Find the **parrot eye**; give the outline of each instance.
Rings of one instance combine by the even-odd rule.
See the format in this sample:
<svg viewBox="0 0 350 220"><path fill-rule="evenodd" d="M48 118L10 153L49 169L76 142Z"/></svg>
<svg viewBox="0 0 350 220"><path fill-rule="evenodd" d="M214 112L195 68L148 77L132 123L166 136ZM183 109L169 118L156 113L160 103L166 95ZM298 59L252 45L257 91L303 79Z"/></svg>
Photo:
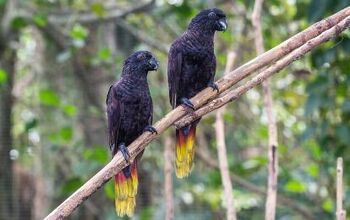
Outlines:
<svg viewBox="0 0 350 220"><path fill-rule="evenodd" d="M137 54L137 59L140 60L144 60L146 57L146 55L142 53L138 55Z"/></svg>
<svg viewBox="0 0 350 220"><path fill-rule="evenodd" d="M214 12L210 12L208 15L208 17L212 19L217 17L217 16Z"/></svg>

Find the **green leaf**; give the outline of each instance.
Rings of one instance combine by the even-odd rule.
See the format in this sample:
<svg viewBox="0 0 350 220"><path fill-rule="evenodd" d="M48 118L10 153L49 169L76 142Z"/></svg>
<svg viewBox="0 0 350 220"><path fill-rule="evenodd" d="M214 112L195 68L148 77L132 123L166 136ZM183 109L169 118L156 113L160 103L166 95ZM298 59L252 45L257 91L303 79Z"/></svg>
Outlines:
<svg viewBox="0 0 350 220"><path fill-rule="evenodd" d="M232 123L234 119L234 117L232 113L233 112L226 112L228 111L224 112L223 117L225 122L227 122Z"/></svg>
<svg viewBox="0 0 350 220"><path fill-rule="evenodd" d="M26 18L21 17L18 17L14 18L11 22L11 26L14 30L18 30L23 28L27 26L28 24L28 22L24 19Z"/></svg>
<svg viewBox="0 0 350 220"><path fill-rule="evenodd" d="M83 184L83 182L80 177L75 177L71 178L65 182L61 189L62 193L67 194L68 194L75 191L76 190Z"/></svg>
<svg viewBox="0 0 350 220"><path fill-rule="evenodd" d="M56 107L58 107L60 103L60 99L56 92L53 91L48 89L44 89L39 92L39 96L40 102L44 105Z"/></svg>
<svg viewBox="0 0 350 220"><path fill-rule="evenodd" d="M72 127L65 127L61 129L59 133L60 133L60 137L64 140L66 141L70 141L71 140L73 136L73 132Z"/></svg>
<svg viewBox="0 0 350 220"><path fill-rule="evenodd" d="M7 80L7 74L5 70L1 69L0 70L0 85L6 82Z"/></svg>
<svg viewBox="0 0 350 220"><path fill-rule="evenodd" d="M322 207L325 211L332 212L333 212L334 207L333 206L333 201L329 198L328 198L322 203Z"/></svg>
<svg viewBox="0 0 350 220"><path fill-rule="evenodd" d="M47 18L43 16L39 15L35 15L33 19L33 21L37 26L41 27L45 27L47 24Z"/></svg>
<svg viewBox="0 0 350 220"><path fill-rule="evenodd" d="M79 24L75 24L70 32L70 35L73 39L78 40L84 40L88 35L88 30L84 27Z"/></svg>
<svg viewBox="0 0 350 220"><path fill-rule="evenodd" d="M311 164L307 167L307 171L310 175L310 176L314 177L318 177L319 175L319 168L317 164L313 163Z"/></svg>
<svg viewBox="0 0 350 220"><path fill-rule="evenodd" d="M114 181L113 177L111 181L109 181L106 185L105 183L104 190L104 191L107 197L108 198L112 200L114 200L115 195L114 192Z"/></svg>
<svg viewBox="0 0 350 220"><path fill-rule="evenodd" d="M257 134L259 138L264 140L268 139L268 129L266 125L259 125L258 129L257 130Z"/></svg>
<svg viewBox="0 0 350 220"><path fill-rule="evenodd" d="M34 118L30 120L25 123L25 131L27 132L31 129L36 127L38 123L38 120L35 118Z"/></svg>
<svg viewBox="0 0 350 220"><path fill-rule="evenodd" d="M101 146L95 146L94 148L85 150L85 151L83 154L84 159L89 160L96 161L100 163L101 164L105 164L109 159L108 151L105 147Z"/></svg>
<svg viewBox="0 0 350 220"><path fill-rule="evenodd" d="M93 11L97 16L102 17L105 15L105 9L103 4L99 3L93 3L91 6L92 13Z"/></svg>
<svg viewBox="0 0 350 220"><path fill-rule="evenodd" d="M73 105L64 105L62 108L63 112L68 116L73 117L75 116L77 112L77 108Z"/></svg>
<svg viewBox="0 0 350 220"><path fill-rule="evenodd" d="M112 53L111 52L108 48L103 48L98 51L98 56L100 60L104 61L108 61L111 57Z"/></svg>
<svg viewBox="0 0 350 220"><path fill-rule="evenodd" d="M300 193L305 192L306 188L304 183L296 180L290 180L292 181L288 181L284 188L285 188L285 190L292 192Z"/></svg>

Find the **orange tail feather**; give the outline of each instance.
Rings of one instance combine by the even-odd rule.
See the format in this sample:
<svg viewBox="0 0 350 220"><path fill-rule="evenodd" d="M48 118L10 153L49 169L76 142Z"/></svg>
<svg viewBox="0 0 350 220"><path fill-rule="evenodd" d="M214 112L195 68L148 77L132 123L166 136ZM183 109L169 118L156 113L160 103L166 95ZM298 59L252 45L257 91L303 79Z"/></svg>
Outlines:
<svg viewBox="0 0 350 220"><path fill-rule="evenodd" d="M195 146L194 142L195 140L196 124L193 124L188 127L176 130L176 163L175 161L176 169L176 173L177 177L182 178L188 176L191 171L193 164L194 157L195 151Z"/></svg>
<svg viewBox="0 0 350 220"><path fill-rule="evenodd" d="M133 215L136 203L136 197L138 186L138 180L137 165L135 160L130 166L131 166L131 175L127 177L126 176L123 171L119 172L115 177L115 208L117 215L122 217L122 216L126 215L130 217Z"/></svg>

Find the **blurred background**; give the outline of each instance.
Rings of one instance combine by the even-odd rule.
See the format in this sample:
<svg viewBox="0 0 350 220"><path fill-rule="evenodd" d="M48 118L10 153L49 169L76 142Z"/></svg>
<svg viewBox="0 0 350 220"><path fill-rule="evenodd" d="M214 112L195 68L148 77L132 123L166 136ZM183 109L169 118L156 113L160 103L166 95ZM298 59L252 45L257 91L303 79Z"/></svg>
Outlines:
<svg viewBox="0 0 350 220"><path fill-rule="evenodd" d="M0 0L0 219L41 219L99 170L111 159L107 145L105 99L109 85L120 77L123 60L135 50L151 50L160 62L160 70L149 74L149 81L154 104L154 121L158 120L170 110L166 77L167 51L172 41L185 30L191 18L203 8L217 7L225 11L228 17L229 29L216 35L217 79L223 75L228 52L233 51L237 54L234 68L256 56L251 18L254 0L148 0ZM322 45L272 78L271 83L278 126L279 149L277 154L280 158L277 219L334 219L336 158L341 155L344 159L344 184L350 186L350 172L350 31L346 32L340 36ZM234 103L227 105L224 114L227 153L238 215L239 219L263 219L265 206L265 190L267 179L267 145L268 141L267 122L260 86L251 90ZM202 120L197 131L197 155L192 173L187 179L178 180L173 173L175 219L224 219L226 211L220 173L217 167L216 137L214 128L215 114L209 114ZM265 49L270 49L315 22L349 5L350 0L265 0L262 15L262 25ZM170 129L146 149L140 165L140 181L136 213L133 219L164 219L165 211L164 186L164 150L166 145L174 145L174 129ZM117 219L114 209L114 188L111 180L74 212L68 219ZM350 191L346 188L345 208L350 209Z"/></svg>

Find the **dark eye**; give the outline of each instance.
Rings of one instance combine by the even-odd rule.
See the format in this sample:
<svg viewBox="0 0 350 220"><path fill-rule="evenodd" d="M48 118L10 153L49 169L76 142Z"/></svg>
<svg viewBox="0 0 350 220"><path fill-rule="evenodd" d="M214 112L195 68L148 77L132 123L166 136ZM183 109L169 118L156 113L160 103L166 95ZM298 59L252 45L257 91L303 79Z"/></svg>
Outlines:
<svg viewBox="0 0 350 220"><path fill-rule="evenodd" d="M140 60L144 60L146 57L146 55L142 53L138 55L137 54L137 59Z"/></svg>
<svg viewBox="0 0 350 220"><path fill-rule="evenodd" d="M217 17L217 16L214 12L210 12L208 15L208 17L212 19Z"/></svg>

